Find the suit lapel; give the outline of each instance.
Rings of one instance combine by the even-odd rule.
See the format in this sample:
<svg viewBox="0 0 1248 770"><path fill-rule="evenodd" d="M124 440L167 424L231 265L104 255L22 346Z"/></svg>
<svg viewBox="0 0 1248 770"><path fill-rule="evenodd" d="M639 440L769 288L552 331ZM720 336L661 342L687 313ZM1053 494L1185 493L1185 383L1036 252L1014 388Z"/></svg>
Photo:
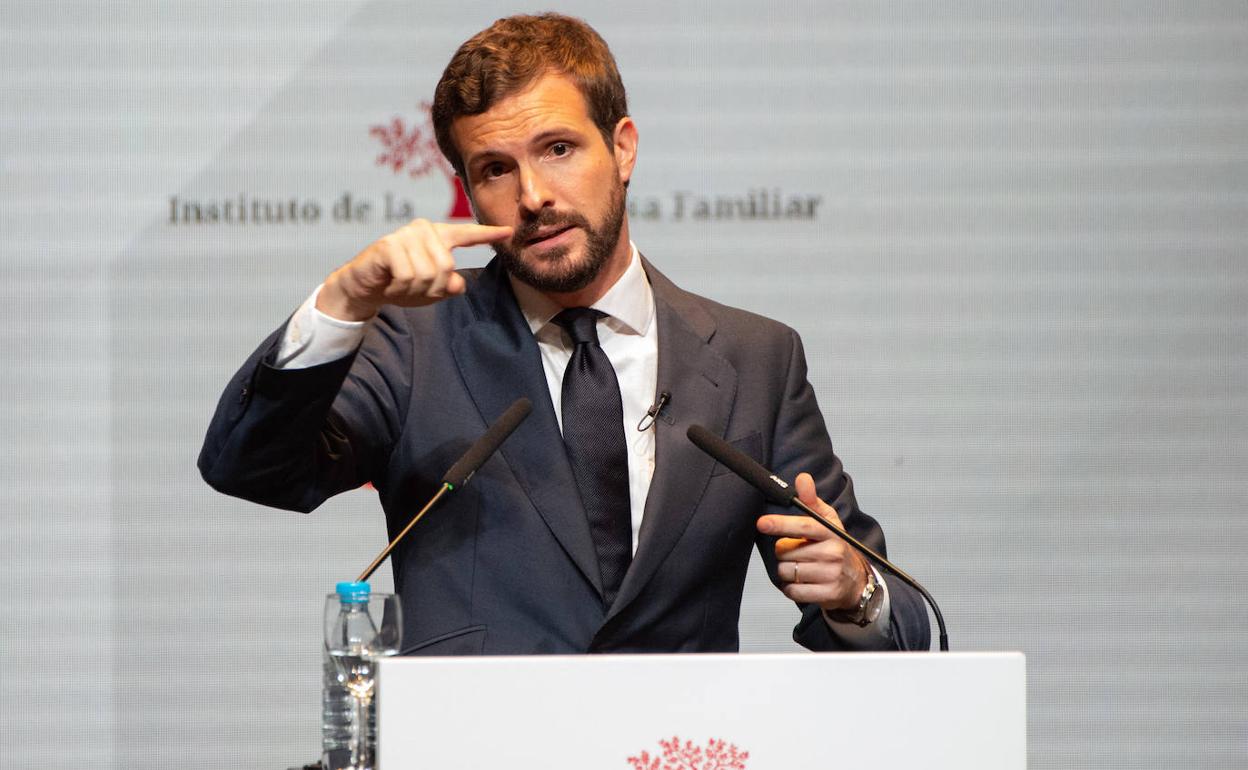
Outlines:
<svg viewBox="0 0 1248 770"><path fill-rule="evenodd" d="M714 470L715 461L692 444L685 435L688 428L696 423L719 435L724 435L736 395L737 377L734 367L707 344L716 331L714 321L696 299L676 287L647 262L643 262L655 294L659 346L657 390L670 392L672 400L656 424L655 470L647 497L637 552L608 616L608 620L635 599L673 549L692 517Z"/></svg>
<svg viewBox="0 0 1248 770"><path fill-rule="evenodd" d="M518 398L526 395L533 403L533 412L499 449L520 485L559 542L589 582L602 594L600 574L586 517L564 447L542 367L539 348L517 304L506 277L496 261L485 269L467 296L476 319L457 331L451 349L464 382L483 420L489 425Z"/></svg>

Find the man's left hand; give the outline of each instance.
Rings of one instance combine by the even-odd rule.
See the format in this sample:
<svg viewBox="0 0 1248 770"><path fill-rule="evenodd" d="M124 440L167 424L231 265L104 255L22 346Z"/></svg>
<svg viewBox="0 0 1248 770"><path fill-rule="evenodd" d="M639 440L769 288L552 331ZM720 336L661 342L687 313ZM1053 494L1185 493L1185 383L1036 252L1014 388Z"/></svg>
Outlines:
<svg viewBox="0 0 1248 770"><path fill-rule="evenodd" d="M758 532L780 538L774 547L778 559L777 572L784 594L795 602L819 604L825 610L856 608L866 584L869 567L863 557L844 541L806 515L783 515L771 514L760 517L757 522ZM800 473L794 481L799 499L843 531L843 526L835 509L817 497L814 481L809 473Z"/></svg>

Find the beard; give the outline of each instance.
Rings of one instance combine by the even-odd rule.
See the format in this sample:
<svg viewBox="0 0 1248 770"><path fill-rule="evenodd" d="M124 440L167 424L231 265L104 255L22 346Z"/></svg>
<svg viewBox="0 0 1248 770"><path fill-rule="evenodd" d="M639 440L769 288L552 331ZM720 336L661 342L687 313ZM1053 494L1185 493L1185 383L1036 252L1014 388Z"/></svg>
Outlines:
<svg viewBox="0 0 1248 770"><path fill-rule="evenodd" d="M592 225L587 218L576 212L560 213L550 209L542 210L516 227L513 237L506 242L494 245L494 250L507 271L521 281L541 291L555 293L568 293L578 291L589 285L600 273L609 260L618 244L626 209L624 185L617 181L612 193L608 210L599 226ZM566 246L560 247L543 256L526 259L521 255L525 245L543 227L561 227L566 226L577 227L587 233L584 258L578 261L572 255L572 247Z"/></svg>

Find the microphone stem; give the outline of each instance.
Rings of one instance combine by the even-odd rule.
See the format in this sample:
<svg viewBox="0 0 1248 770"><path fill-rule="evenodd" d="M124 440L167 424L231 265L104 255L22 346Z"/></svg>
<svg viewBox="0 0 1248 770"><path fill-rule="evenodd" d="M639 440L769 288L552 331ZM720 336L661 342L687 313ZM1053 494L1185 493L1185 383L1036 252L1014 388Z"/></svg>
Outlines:
<svg viewBox="0 0 1248 770"><path fill-rule="evenodd" d="M361 574L355 582L366 582L397 545L423 516L443 497L445 493L454 489L450 483L445 483L429 501L413 518L401 532L393 539Z"/></svg>
<svg viewBox="0 0 1248 770"><path fill-rule="evenodd" d="M822 516L795 496L792 501L795 506L828 529L864 555L918 591L926 600L932 608L939 630L939 650L949 652L947 633L943 617L937 604L929 592L915 579L887 559Z"/></svg>

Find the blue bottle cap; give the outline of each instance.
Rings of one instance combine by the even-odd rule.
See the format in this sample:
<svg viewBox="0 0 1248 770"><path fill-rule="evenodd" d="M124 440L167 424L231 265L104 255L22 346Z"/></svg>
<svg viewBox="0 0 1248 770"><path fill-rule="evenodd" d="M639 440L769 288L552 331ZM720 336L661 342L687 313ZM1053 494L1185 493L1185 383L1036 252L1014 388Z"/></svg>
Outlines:
<svg viewBox="0 0 1248 770"><path fill-rule="evenodd" d="M371 591L370 583L364 582L340 582L336 584L336 593L340 596L342 603L360 603L367 602Z"/></svg>

